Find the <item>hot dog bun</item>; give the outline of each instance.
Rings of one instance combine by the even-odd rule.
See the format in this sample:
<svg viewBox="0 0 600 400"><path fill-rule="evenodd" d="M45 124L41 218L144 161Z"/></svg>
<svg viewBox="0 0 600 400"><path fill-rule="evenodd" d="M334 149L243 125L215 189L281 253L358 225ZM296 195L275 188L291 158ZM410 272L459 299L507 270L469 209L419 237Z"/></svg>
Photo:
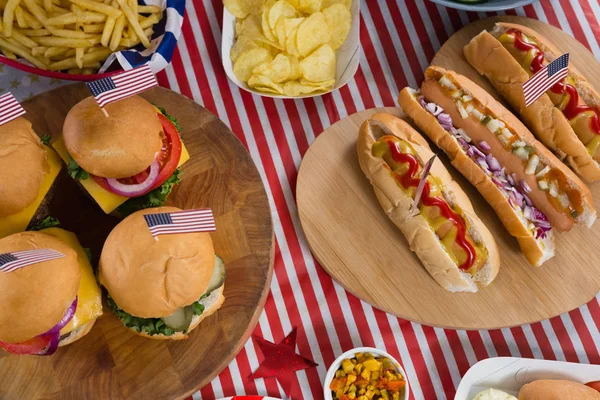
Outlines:
<svg viewBox="0 0 600 400"><path fill-rule="evenodd" d="M416 152L419 163L422 167L433 155L426 141L406 122L389 114L379 113L365 121L360 129L357 145L358 159L362 170L373 186L377 199L388 216L403 233L407 239L411 250L415 252L427 270L440 286L451 292L476 292L479 285L486 286L496 277L499 267L499 253L494 239L489 231L476 215L468 198L438 159L435 160L430 171L431 176L439 178L442 183L442 193L450 206L456 206L461 209L467 221L468 232L475 241L482 243L487 250L487 258L484 265L474 276L459 269L456 262L451 258L442 245L439 238L422 215L410 216L410 208L414 200L399 185L390 172L385 161L380 157L375 157L372 152L372 147L380 136L391 135L409 142Z"/></svg>
<svg viewBox="0 0 600 400"><path fill-rule="evenodd" d="M600 393L593 389L580 383L563 380L539 380L526 384L519 390L518 400L600 400Z"/></svg>
<svg viewBox="0 0 600 400"><path fill-rule="evenodd" d="M562 54L555 46L532 29L520 25L507 23L497 23L492 32L484 31L472 39L464 49L464 54L467 60L480 74L484 75L543 143L551 149L587 182L600 180L600 165L588 152L584 143L580 140L562 111L556 107L548 95L544 94L534 103L526 108L522 86L531 76L497 38L503 33L512 28L516 29L535 40L545 54L547 60L552 61ZM569 77L573 78L578 94L591 106L598 107L600 103L600 96L574 67L569 66Z"/></svg>

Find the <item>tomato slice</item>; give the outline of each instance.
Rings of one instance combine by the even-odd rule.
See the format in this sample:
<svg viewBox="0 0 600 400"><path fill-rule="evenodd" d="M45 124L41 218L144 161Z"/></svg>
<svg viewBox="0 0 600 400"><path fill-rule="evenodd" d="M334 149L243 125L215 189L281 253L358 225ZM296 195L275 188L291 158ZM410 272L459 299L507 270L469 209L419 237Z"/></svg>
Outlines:
<svg viewBox="0 0 600 400"><path fill-rule="evenodd" d="M147 193L159 187L173 174L177 167L181 158L182 148L182 142L177 130L168 118L161 114L158 114L163 130L164 135L162 137L163 145L157 158L158 159L160 171L155 184L149 189ZM129 178L119 179L121 183L137 184L142 182L148 177L149 169ZM95 181L99 185L104 189L110 192L111 190L107 183L105 178L90 175Z"/></svg>
<svg viewBox="0 0 600 400"><path fill-rule="evenodd" d="M46 336L42 335L21 343L8 343L0 341L0 347L10 353L18 355L30 355L38 353L47 347L51 340L51 336L49 335Z"/></svg>
<svg viewBox="0 0 600 400"><path fill-rule="evenodd" d="M600 381L594 381L586 383L586 387L587 386L599 392L600 392Z"/></svg>

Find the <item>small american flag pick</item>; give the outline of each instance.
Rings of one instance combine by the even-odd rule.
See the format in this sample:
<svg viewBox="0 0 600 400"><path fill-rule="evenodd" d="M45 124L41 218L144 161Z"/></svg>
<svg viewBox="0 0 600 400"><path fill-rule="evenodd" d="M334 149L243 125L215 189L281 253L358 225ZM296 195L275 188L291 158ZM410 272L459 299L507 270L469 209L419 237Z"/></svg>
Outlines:
<svg viewBox="0 0 600 400"><path fill-rule="evenodd" d="M142 66L119 74L114 76L101 79L96 81L88 82L87 85L101 109L108 104L137 94L158 85L156 78L149 66L146 64Z"/></svg>
<svg viewBox="0 0 600 400"><path fill-rule="evenodd" d="M37 249L33 250L29 250L0 254L0 272L9 273L21 268L31 265L64 257L64 254L52 249Z"/></svg>
<svg viewBox="0 0 600 400"><path fill-rule="evenodd" d="M189 233L196 232L214 232L216 228L213 212L209 209L195 209L169 213L146 214L144 217L151 233L155 239L158 235L171 234Z"/></svg>
<svg viewBox="0 0 600 400"><path fill-rule="evenodd" d="M564 79L568 75L569 53L566 53L556 59L550 63L533 75L522 85L525 99L525 105L528 106L533 103L556 83Z"/></svg>
<svg viewBox="0 0 600 400"><path fill-rule="evenodd" d="M12 93L8 92L0 96L0 125L7 123L17 118L22 115L26 112L21 106Z"/></svg>

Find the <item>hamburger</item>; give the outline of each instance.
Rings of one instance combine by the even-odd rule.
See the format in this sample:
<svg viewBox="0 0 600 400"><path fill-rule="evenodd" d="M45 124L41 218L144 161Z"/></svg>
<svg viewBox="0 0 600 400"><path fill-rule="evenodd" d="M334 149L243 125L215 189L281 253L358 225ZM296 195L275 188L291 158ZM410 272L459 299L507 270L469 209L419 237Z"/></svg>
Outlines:
<svg viewBox="0 0 600 400"><path fill-rule="evenodd" d="M23 231L29 226L44 218L46 213L46 204L51 196L52 188L62 166L60 159L54 151L45 145L32 128L31 124L27 119L20 117L0 126L0 171L2 171L2 182L0 186L0 238ZM44 142L50 139L46 136Z"/></svg>
<svg viewBox="0 0 600 400"><path fill-rule="evenodd" d="M563 380L537 380L523 386L519 391L518 400L600 400L600 393L594 389L583 384L571 381Z"/></svg>
<svg viewBox="0 0 600 400"><path fill-rule="evenodd" d="M84 250L74 234L58 228L51 228L36 232L22 232L0 239L0 255L28 250L51 249L62 253L64 257L26 266L11 272L0 272L0 348L10 353L20 355L52 355L58 347L70 344L86 335L92 328L96 320L102 313L101 293L94 276L91 265Z"/></svg>
<svg viewBox="0 0 600 400"><path fill-rule="evenodd" d="M102 250L99 266L99 280L108 292L107 300L109 305L125 326L139 335L155 339L169 339L178 340L187 338L187 334L199 325L202 320L216 312L222 305L225 299L223 295L225 276L225 268L222 260L215 254L210 234L205 232L161 235L154 239L143 215L181 211L174 207L159 207L139 211L130 215L118 224L109 235Z"/></svg>
<svg viewBox="0 0 600 400"><path fill-rule="evenodd" d="M78 181L81 185L107 214L115 212L124 216L141 209L163 205L175 184L180 182L180 174L179 167L190 158L179 134L180 128L176 120L141 97L134 96L106 105L103 111L91 96L76 104L68 113L64 122L62 137L52 144L67 165L69 175Z"/></svg>

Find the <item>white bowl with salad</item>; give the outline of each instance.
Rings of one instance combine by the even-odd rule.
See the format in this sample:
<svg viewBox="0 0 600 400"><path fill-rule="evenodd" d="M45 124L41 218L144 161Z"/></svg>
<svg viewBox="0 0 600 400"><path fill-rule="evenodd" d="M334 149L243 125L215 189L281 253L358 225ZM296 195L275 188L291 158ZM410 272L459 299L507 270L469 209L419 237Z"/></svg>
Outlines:
<svg viewBox="0 0 600 400"><path fill-rule="evenodd" d="M506 10L524 6L535 2L539 0L429 0L435 3L451 8L463 10L481 12Z"/></svg>
<svg viewBox="0 0 600 400"><path fill-rule="evenodd" d="M339 356L330 367L324 380L324 400L346 400L351 399L362 400L366 399L379 400L408 400L410 391L406 374L399 362L386 352L375 348L365 347L360 347L348 351Z"/></svg>

